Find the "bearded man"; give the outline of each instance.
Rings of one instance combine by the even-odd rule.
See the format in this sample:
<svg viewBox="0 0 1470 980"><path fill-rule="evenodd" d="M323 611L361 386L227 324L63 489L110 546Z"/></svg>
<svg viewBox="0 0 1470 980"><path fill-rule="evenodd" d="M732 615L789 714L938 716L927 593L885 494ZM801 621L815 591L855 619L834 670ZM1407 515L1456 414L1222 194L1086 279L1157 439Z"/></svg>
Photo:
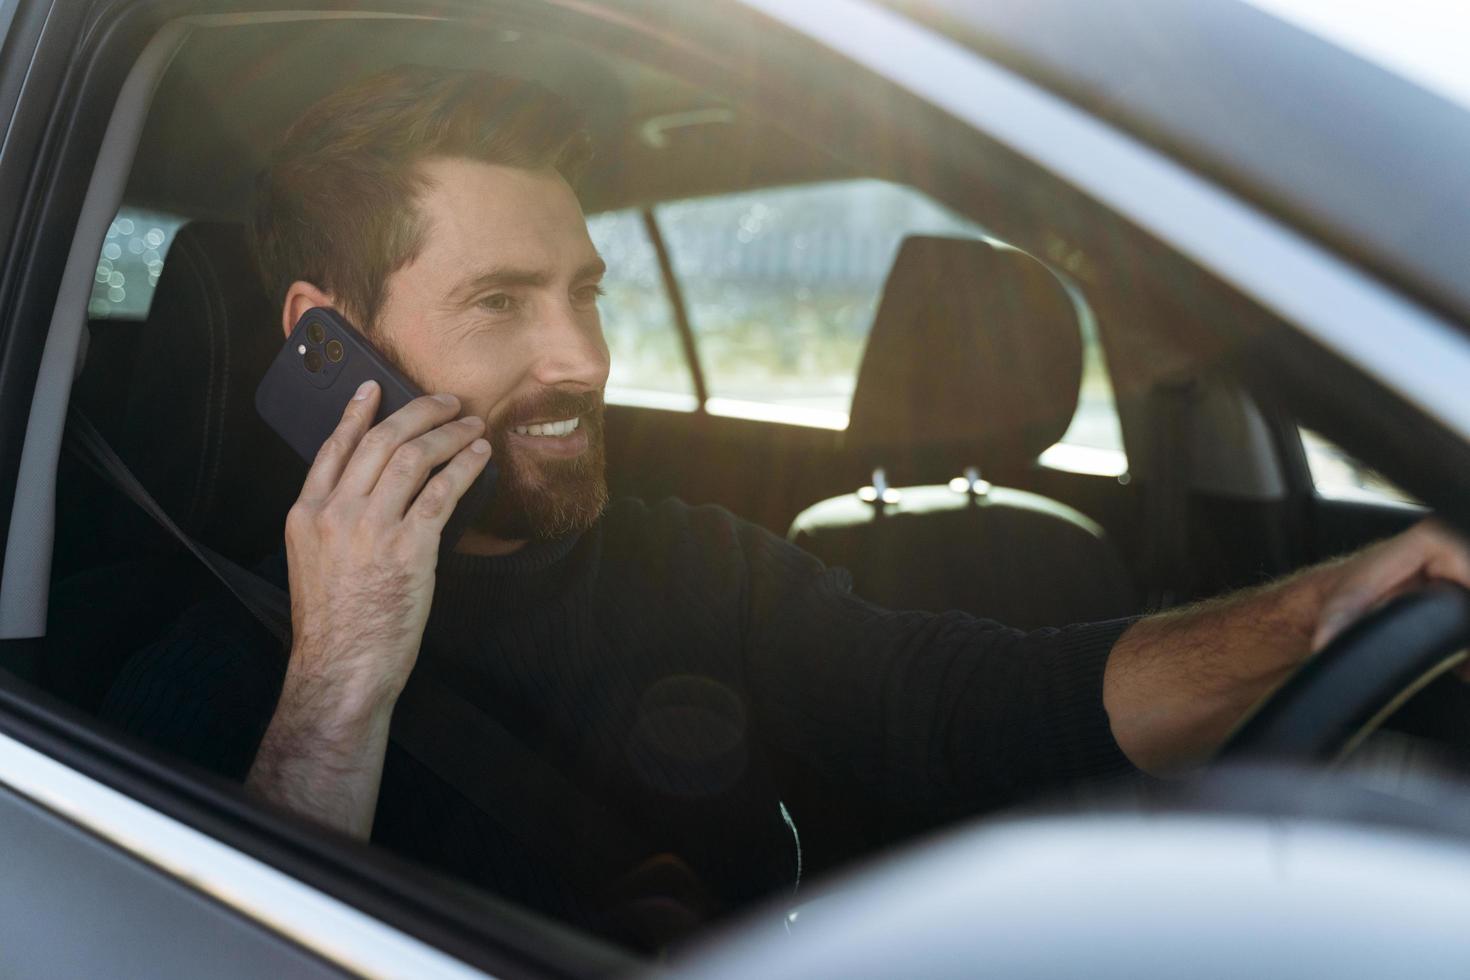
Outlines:
<svg viewBox="0 0 1470 980"><path fill-rule="evenodd" d="M199 607L126 669L105 707L112 719L193 761L243 781L257 797L571 921L613 931L597 907L609 882L575 856L627 825L697 879L701 915L714 915L793 886L802 859L788 800L798 771L893 823L982 811L1081 780L1179 768L1207 758L1249 706L1339 627L1410 581L1441 576L1470 586L1470 561L1461 542L1429 523L1352 558L1186 612L1024 633L960 613L889 612L850 594L850 577L721 508L606 500L602 397L610 366L596 303L603 270L573 188L590 146L576 112L539 86L475 72L404 68L369 78L316 104L289 130L260 182L254 246L285 335L311 307L333 307L353 322L427 394L375 425L380 391L365 384L312 465L284 527L284 552L266 572L290 591L294 643L285 660L227 598ZM562 860L520 838L527 821L480 806L389 739L394 710L412 676L434 675L595 802L571 816L579 841ZM437 563L439 535L453 506L493 455L501 471L501 492L451 554ZM475 759L484 781L511 779L504 759Z"/></svg>

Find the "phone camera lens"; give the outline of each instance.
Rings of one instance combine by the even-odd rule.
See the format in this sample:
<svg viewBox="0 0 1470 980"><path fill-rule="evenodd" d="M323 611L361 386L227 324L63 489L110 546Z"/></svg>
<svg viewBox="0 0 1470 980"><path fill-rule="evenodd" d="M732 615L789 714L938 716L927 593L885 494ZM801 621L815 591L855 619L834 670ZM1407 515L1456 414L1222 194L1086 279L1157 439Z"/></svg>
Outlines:
<svg viewBox="0 0 1470 980"><path fill-rule="evenodd" d="M339 340L334 339L327 342L325 348L325 352L327 360L333 363L339 362L344 357L344 348L342 344Z"/></svg>
<svg viewBox="0 0 1470 980"><path fill-rule="evenodd" d="M323 366L323 361L322 356L318 351L310 350L304 356L304 363L307 370L313 374L321 370Z"/></svg>
<svg viewBox="0 0 1470 980"><path fill-rule="evenodd" d="M325 338L325 333L323 328L320 323L313 322L309 324L307 332L308 338L313 344L321 344Z"/></svg>

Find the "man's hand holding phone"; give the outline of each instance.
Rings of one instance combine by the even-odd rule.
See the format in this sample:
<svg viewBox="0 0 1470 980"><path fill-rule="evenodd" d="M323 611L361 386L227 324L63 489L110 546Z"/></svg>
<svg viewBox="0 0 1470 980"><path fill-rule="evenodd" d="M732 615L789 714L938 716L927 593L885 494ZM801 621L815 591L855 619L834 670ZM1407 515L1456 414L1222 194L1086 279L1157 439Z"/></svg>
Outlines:
<svg viewBox="0 0 1470 980"><path fill-rule="evenodd" d="M299 497L288 514L285 530L294 641L280 699L246 782L255 792L292 810L363 838L370 833L393 706L415 664L433 596L441 533L455 506L490 459L482 418L459 415L459 400L451 395L420 396L373 426L381 392L375 381L362 384L312 463Z"/></svg>

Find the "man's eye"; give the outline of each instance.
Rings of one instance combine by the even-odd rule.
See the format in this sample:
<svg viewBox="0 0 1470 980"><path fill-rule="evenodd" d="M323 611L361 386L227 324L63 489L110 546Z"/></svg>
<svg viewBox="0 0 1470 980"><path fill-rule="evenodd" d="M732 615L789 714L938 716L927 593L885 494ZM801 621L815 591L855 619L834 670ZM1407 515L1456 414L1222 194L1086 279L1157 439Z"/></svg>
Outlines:
<svg viewBox="0 0 1470 980"><path fill-rule="evenodd" d="M509 294L497 293L486 297L479 301L478 305L482 308L492 312L507 312L515 308L515 300Z"/></svg>
<svg viewBox="0 0 1470 980"><path fill-rule="evenodd" d="M574 291L573 295L576 302L582 305L590 305L595 303L597 299L605 294L605 290L599 283L582 287Z"/></svg>

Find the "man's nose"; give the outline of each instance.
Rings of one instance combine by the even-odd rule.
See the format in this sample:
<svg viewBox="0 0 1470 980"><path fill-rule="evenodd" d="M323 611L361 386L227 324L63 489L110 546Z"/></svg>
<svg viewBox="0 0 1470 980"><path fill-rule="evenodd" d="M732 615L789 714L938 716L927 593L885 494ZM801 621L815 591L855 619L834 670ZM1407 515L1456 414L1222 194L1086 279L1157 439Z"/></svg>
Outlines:
<svg viewBox="0 0 1470 980"><path fill-rule="evenodd" d="M574 383L599 390L605 386L610 368L609 352L596 315L578 311L568 303L559 303L548 311L538 331L537 354L532 370L536 381L547 386Z"/></svg>

